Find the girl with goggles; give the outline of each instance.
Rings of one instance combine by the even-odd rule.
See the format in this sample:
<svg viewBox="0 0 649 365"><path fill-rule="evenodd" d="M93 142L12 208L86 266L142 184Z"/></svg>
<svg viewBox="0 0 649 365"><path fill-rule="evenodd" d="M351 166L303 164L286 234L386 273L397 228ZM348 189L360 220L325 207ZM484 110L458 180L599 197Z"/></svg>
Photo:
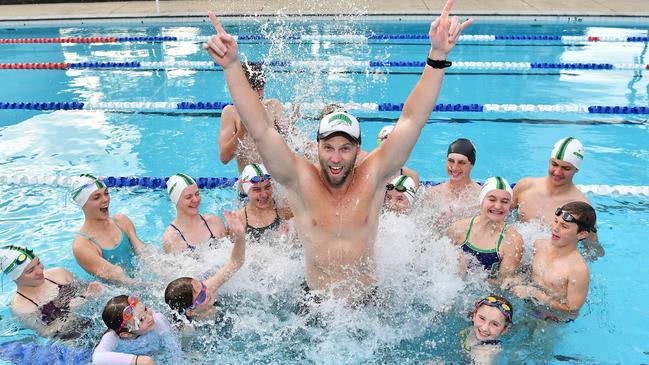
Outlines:
<svg viewBox="0 0 649 365"><path fill-rule="evenodd" d="M137 295L120 295L109 300L102 313L102 319L108 328L93 353L93 364L129 365L134 364L142 365L156 362L171 363L182 363L182 354L179 342L172 331L169 323L163 315L147 308Z"/></svg>
<svg viewBox="0 0 649 365"><path fill-rule="evenodd" d="M169 283L165 291L165 301L169 307L177 313L176 319L179 325L183 322L178 315L183 316L189 321L203 319L211 316L215 311L216 295L217 289L221 287L243 265L245 258L245 230L243 222L232 213L225 211L224 215L228 224L234 244L229 261L224 264L214 275L203 281L195 278L187 277L181 277Z"/></svg>

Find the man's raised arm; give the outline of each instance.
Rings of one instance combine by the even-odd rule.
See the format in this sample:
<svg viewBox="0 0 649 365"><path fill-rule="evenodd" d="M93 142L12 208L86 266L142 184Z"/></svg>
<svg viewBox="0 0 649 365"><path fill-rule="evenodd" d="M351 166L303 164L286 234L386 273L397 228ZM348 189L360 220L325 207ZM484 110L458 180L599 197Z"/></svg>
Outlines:
<svg viewBox="0 0 649 365"><path fill-rule="evenodd" d="M296 180L297 174L294 160L298 158L289 148L278 132L274 130L268 120L267 114L257 94L250 86L243 71L239 58L236 40L224 30L218 19L211 10L208 14L217 34L213 36L204 47L208 52L213 60L223 68L230 93L239 114L248 132L254 141L265 165L275 180L281 184L291 188Z"/></svg>
<svg viewBox="0 0 649 365"><path fill-rule="evenodd" d="M444 64L448 54L456 44L462 31L472 23L472 19L460 23L457 16L449 17L449 13L453 5L454 0L448 0L440 16L431 23L429 34L431 45L428 58L433 61L433 66L429 65L425 66L422 75L405 102L402 113L396 126L389 139L378 148L369 158L376 160L378 171L386 178L405 164L436 103L444 75Z"/></svg>

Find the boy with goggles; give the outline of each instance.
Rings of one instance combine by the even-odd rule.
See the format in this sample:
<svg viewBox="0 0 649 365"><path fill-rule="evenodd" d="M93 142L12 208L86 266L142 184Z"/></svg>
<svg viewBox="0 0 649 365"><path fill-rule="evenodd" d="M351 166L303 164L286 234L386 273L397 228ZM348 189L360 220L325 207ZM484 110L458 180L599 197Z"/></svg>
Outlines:
<svg viewBox="0 0 649 365"><path fill-rule="evenodd" d="M385 209L398 214L405 214L412 208L417 190L415 181L409 176L401 175L393 179L390 183L386 185L386 190L384 200Z"/></svg>
<svg viewBox="0 0 649 365"><path fill-rule="evenodd" d="M229 261L217 271L214 275L203 281L195 278L187 277L181 277L169 283L165 291L165 301L170 308L190 321L204 319L214 314L216 309L216 292L232 275L238 271L243 264L245 259L245 229L243 223L233 213L225 211L224 214L229 226L229 230L234 240L234 244ZM173 317L181 322L177 315Z"/></svg>
<svg viewBox="0 0 649 365"><path fill-rule="evenodd" d="M102 313L102 319L108 328L93 353L92 363L96 365L139 365L152 364L156 362L169 363L181 363L182 353L179 342L172 330L168 320L161 314L150 309L135 295L120 295L109 300Z"/></svg>
<svg viewBox="0 0 649 365"><path fill-rule="evenodd" d="M534 243L535 253L532 262L532 285L517 285L512 287L512 292L519 297L532 299L542 304L535 312L540 319L556 322L569 322L575 319L586 299L589 287L589 269L583 257L577 248L578 242L587 238L589 234L596 231L596 214L594 210L587 202L575 201L566 204L556 210L550 239L538 240Z"/></svg>
<svg viewBox="0 0 649 365"><path fill-rule="evenodd" d="M493 363L501 349L499 337L508 332L512 324L513 308L510 302L506 299L502 297L494 295L490 295L475 302L472 318L472 326L460 332L460 338L462 347L465 352L471 359L471 363L480 364L489 364Z"/></svg>

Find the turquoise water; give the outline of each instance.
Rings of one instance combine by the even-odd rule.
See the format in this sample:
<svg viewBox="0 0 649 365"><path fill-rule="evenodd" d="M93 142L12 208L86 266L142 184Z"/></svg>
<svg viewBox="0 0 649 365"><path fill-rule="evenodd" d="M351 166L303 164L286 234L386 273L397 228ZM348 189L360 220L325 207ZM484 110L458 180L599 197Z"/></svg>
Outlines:
<svg viewBox="0 0 649 365"><path fill-rule="evenodd" d="M420 363L439 357L461 362L455 334L466 325L463 314L483 289L478 281L461 282L442 263L454 254L427 230L417 226L407 233L396 227L413 226L417 220L403 221L391 216L385 217L377 243L378 281L393 297L386 308L353 311L330 302L321 310L322 323L310 324L291 313L302 277L301 251L264 247L249 248L246 266L221 291L232 325L191 343L192 352L209 354L194 361L236 363ZM218 114L66 111L49 112L0 110L0 176L73 175L84 172L117 176L166 176L182 171L194 176L236 176L236 164L221 165L217 157ZM479 150L473 176L479 180L499 173L514 182L525 176L544 176L552 143L564 136L576 136L586 145L587 157L575 181L579 184L620 185L649 185L649 132L643 116L613 117L571 114L515 113L434 113L407 164L425 180L441 181L445 176L443 161L448 143L458 137L472 138ZM591 289L578 321L566 326L534 329L521 323L506 339L504 362L558 362L562 359L582 363L641 363L649 361L647 343L649 270L641 258L649 219L649 205L645 197L589 196L598 212L600 238L608 254L591 265ZM222 73L201 71L0 70L0 101L229 101ZM472 73L449 70L438 102L448 103L649 105L648 84L643 71L556 71L523 74L490 70ZM4 186L0 184L0 243L31 244L48 266L64 266L83 278L89 278L76 264L69 245L83 218L62 188L42 186ZM403 102L418 76L412 69L390 74L352 73L309 70L301 73L278 72L269 76L266 94L286 102ZM646 43L598 43L583 45L562 45L550 42L472 43L459 45L450 59L460 61L486 61L646 63ZM145 44L42 44L0 45L0 62L161 61L208 60L197 42ZM327 60L334 56L357 60L424 60L428 47L416 42L371 42L367 44L241 42L240 49L250 60L271 59ZM141 239L159 247L163 231L175 214L162 191L136 190L113 191L110 211L127 214L134 221ZM233 33L424 33L429 26L422 22L282 22L268 25L244 22L226 24ZM98 36L210 35L209 27L190 24L147 27L132 26L45 28L0 30L0 38ZM470 34L646 35L646 27L590 27L586 25L549 25L477 24L470 29ZM374 149L379 129L399 116L395 113L361 112L364 150ZM235 206L233 190L205 191L202 211L218 213ZM0 343L34 336L11 321L9 309L1 307ZM181 271L163 272L144 264L162 278L151 283L145 297L161 311L163 285ZM101 320L96 316L88 338L75 345L90 346L101 335ZM210 268L223 262L228 245L203 260ZM311 137L317 127L308 114L300 123ZM0 303L7 304L14 286L5 280ZM540 232L525 225L519 228L529 240ZM417 257L421 244L428 248L429 256ZM96 314L106 298L94 307ZM188 268L199 275L200 268Z"/></svg>

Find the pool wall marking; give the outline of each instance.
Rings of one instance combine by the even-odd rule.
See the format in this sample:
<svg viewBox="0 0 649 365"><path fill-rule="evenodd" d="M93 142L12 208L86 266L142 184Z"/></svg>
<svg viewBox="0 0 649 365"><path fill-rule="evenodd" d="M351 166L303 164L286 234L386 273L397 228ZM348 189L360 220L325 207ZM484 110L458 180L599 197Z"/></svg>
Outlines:
<svg viewBox="0 0 649 365"><path fill-rule="evenodd" d="M0 175L0 185L7 185L30 186L40 185L70 188L78 181L79 177L57 176L30 176ZM168 177L155 177L115 176L109 176L107 177L100 177L108 187L115 188L134 188L165 189ZM613 196L618 195L649 196L649 186L609 185L576 185L582 192L597 195ZM199 177L194 179L201 189L232 188L237 182L237 177ZM442 182L428 181L422 181L422 184L430 186L439 184ZM516 183L510 185L514 187Z"/></svg>
<svg viewBox="0 0 649 365"><path fill-rule="evenodd" d="M117 69L166 69L223 70L220 66L210 61L162 61L158 62L144 61L90 61L86 62L50 62L28 63L0 63L0 70L59 70L82 69L112 70ZM457 70L514 70L518 71L547 69L572 70L649 70L649 64L631 63L564 63L542 62L490 62L454 61L450 69ZM261 63L272 68L322 69L329 68L420 68L425 66L425 61L415 60L372 61L340 60L332 60L322 61L318 60L302 61L274 60Z"/></svg>
<svg viewBox="0 0 649 365"><path fill-rule="evenodd" d="M556 42L566 44L597 42L612 42L637 43L649 42L649 36L616 36L598 35L584 36L580 35L570 36L563 35L527 34L516 35L504 34L478 34L474 35L460 35L459 42L492 42L525 41L534 42L538 41L547 42ZM69 43L73 44L84 43L115 43L148 42L207 42L211 36L178 37L174 36L114 36L108 37L103 36L99 37L77 37L55 38L0 38L0 44L23 44L46 43ZM276 38L297 42L304 41L310 42L317 41L348 42L352 43L374 41L415 41L422 40L428 42L429 34L376 34L366 35L344 34L316 34L314 35L289 35ZM262 41L271 40L272 38L259 34L251 34L247 35L234 35L238 41Z"/></svg>
<svg viewBox="0 0 649 365"><path fill-rule="evenodd" d="M198 110L221 110L232 103L228 101L200 102L187 101L175 102L27 102L6 102L0 101L0 110L39 110L43 111L66 110L108 110L133 111L154 110L158 111L181 110L185 111ZM645 115L649 114L649 106L582 105L577 104L466 104L450 103L446 104L442 103L435 106L433 111L438 112L498 113L563 113ZM340 103L345 109L350 110L368 112L398 112L403 110L404 103L389 103ZM300 108L307 111L320 110L327 104L323 103L301 103ZM283 107L290 109L293 104L284 102Z"/></svg>

